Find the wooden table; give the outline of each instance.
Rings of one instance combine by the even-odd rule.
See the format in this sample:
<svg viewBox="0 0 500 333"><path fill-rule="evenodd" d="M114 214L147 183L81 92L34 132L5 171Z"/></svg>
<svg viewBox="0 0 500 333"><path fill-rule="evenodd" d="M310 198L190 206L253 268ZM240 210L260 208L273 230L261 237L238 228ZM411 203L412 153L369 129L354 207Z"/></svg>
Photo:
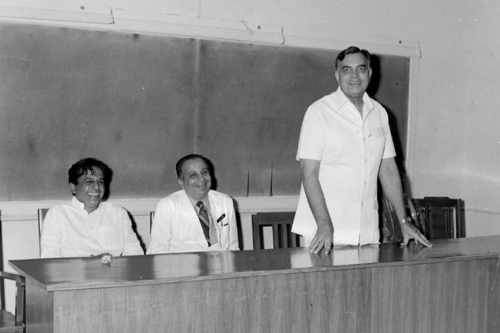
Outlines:
<svg viewBox="0 0 500 333"><path fill-rule="evenodd" d="M414 245L401 249L396 243L373 246L336 248L330 255L312 255L304 248L252 251L173 254L114 258L110 265L102 265L99 258L42 259L11 261L12 267L25 276L27 284L26 309L27 332L134 332L260 332L395 332L455 332L500 332L500 236L436 241L430 249Z"/></svg>

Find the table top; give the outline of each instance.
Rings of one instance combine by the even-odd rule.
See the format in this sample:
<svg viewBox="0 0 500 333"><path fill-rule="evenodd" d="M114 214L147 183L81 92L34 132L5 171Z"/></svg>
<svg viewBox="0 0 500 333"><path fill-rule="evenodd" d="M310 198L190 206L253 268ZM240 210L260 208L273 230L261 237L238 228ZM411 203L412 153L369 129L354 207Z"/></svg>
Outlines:
<svg viewBox="0 0 500 333"><path fill-rule="evenodd" d="M189 281L231 278L261 275L289 274L312 271L359 268L392 265L401 265L500 257L500 236L442 240L434 240L431 249L412 243L406 248L401 248L397 243L362 246L337 246L327 255L323 254L309 254L309 248L298 248L225 252L204 252L114 257L110 264L101 264L101 257L43 259L19 260L10 261L10 265L19 273L31 279L48 291L66 290L182 282Z"/></svg>

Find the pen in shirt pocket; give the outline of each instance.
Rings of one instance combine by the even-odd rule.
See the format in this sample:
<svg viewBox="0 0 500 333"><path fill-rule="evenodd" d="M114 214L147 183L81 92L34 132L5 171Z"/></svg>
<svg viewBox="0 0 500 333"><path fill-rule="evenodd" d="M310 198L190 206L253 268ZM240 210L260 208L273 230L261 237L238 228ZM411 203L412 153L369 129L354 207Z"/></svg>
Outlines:
<svg viewBox="0 0 500 333"><path fill-rule="evenodd" d="M226 216L225 212L224 214L223 214L217 219L217 223L221 222ZM222 226L226 226L228 224L226 223L227 224L222 224Z"/></svg>

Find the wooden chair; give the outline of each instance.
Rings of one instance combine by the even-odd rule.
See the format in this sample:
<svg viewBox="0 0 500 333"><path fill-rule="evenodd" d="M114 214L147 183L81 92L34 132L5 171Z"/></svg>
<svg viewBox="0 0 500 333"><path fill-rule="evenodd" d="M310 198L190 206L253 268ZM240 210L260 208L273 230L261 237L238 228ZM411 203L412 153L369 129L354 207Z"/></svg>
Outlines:
<svg viewBox="0 0 500 333"><path fill-rule="evenodd" d="M300 237L297 235L292 233L291 230L295 212L272 212L268 213L259 213L252 215L253 241L254 250L260 249L264 249L264 227L272 227L273 237L273 246L275 249L280 248L300 247Z"/></svg>
<svg viewBox="0 0 500 333"><path fill-rule="evenodd" d="M3 280L6 279L12 280L16 282L16 294L15 315L12 314L4 309L3 302L4 295L3 294L3 287L2 289L2 293L0 296L0 332L9 332L20 333L24 332L25 325L24 322L24 311L25 289L25 280L22 276L15 274L0 271L0 278L2 279L1 283L3 284Z"/></svg>
<svg viewBox="0 0 500 333"><path fill-rule="evenodd" d="M460 199L453 199L446 197L425 197L422 199L413 199L414 204L416 209L419 214L420 220L425 236L429 239L466 238L465 223L465 214L464 201Z"/></svg>
<svg viewBox="0 0 500 333"><path fill-rule="evenodd" d="M22 276L2 271L3 267L3 252L1 238L2 240L1 222L0 225L0 332L24 332L25 325L24 324L24 311L25 289L25 280ZM4 279L13 280L16 284L16 294L15 315L5 310L4 283Z"/></svg>
<svg viewBox="0 0 500 333"><path fill-rule="evenodd" d="M49 209L47 208L40 208L42 209L38 209L37 214L38 212L38 223L39 241L39 253L41 256L41 238L43 227L43 222Z"/></svg>

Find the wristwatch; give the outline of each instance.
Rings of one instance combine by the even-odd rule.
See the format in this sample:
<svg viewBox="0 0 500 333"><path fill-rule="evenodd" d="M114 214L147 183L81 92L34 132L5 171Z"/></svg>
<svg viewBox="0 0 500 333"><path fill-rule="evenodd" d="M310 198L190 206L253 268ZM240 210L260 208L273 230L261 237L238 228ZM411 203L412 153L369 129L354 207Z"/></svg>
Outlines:
<svg viewBox="0 0 500 333"><path fill-rule="evenodd" d="M402 223L400 224L411 223L412 220L411 217L407 216L400 221Z"/></svg>

